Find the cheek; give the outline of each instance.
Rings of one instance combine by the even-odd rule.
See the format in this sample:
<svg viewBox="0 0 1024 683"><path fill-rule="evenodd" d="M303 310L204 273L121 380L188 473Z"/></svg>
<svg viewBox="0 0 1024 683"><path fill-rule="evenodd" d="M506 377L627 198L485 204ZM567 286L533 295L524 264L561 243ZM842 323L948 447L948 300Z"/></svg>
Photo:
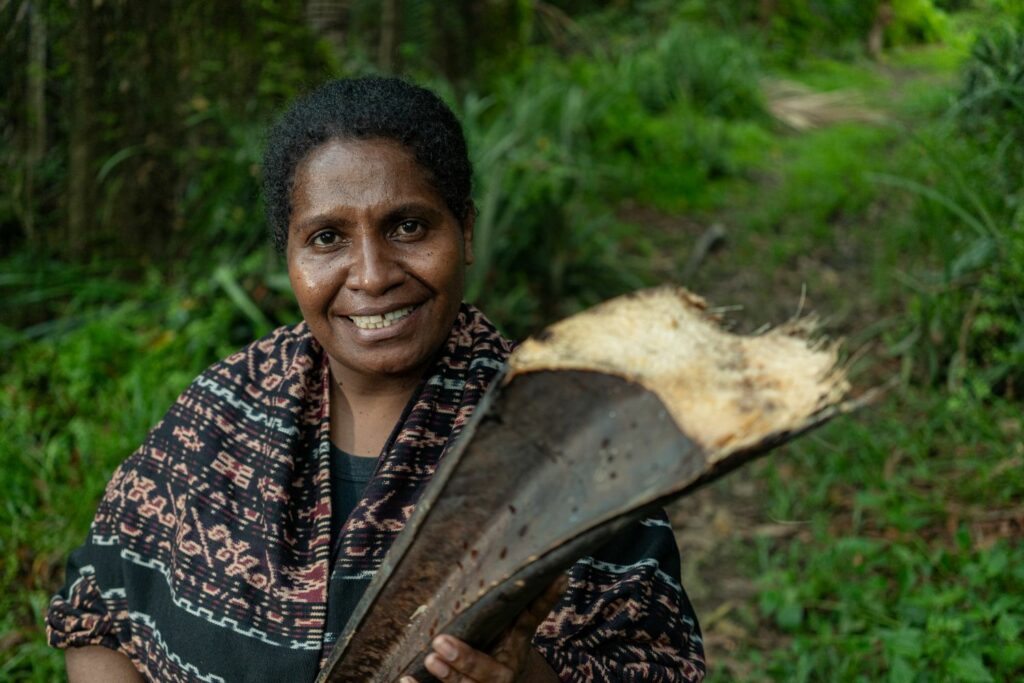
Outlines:
<svg viewBox="0 0 1024 683"><path fill-rule="evenodd" d="M322 301L329 291L329 274L326 269L316 267L309 264L299 263L289 264L289 279L296 299L303 311L307 312L320 308Z"/></svg>
<svg viewBox="0 0 1024 683"><path fill-rule="evenodd" d="M290 274L291 284L297 296L306 299L314 295L319 290L318 281L308 273L303 272L296 274Z"/></svg>
<svg viewBox="0 0 1024 683"><path fill-rule="evenodd" d="M463 283L465 267L461 250L457 244L453 244L440 248L432 249L425 254L419 269L434 288L456 295L461 295L461 288Z"/></svg>

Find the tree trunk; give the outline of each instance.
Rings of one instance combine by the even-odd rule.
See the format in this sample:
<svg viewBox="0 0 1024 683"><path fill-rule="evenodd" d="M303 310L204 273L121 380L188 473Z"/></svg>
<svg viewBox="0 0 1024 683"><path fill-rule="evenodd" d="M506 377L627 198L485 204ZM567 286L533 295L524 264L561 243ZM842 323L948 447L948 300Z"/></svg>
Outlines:
<svg viewBox="0 0 1024 683"><path fill-rule="evenodd" d="M398 0L382 0L380 41L378 47L378 68L385 73L394 73L397 40L398 22Z"/></svg>
<svg viewBox="0 0 1024 683"><path fill-rule="evenodd" d="M346 45L346 31L350 0L309 0L306 6L306 22L315 35L322 37L330 44L335 55L339 59L343 57Z"/></svg>
<svg viewBox="0 0 1024 683"><path fill-rule="evenodd" d="M885 30L892 21L894 13L891 0L882 0L877 7L874 20L868 36L867 45L869 54L873 59L877 60L881 58L884 46L884 38Z"/></svg>
<svg viewBox="0 0 1024 683"><path fill-rule="evenodd" d="M135 150L117 168L121 183L119 195L112 202L108 235L113 241L128 237L139 252L159 259L174 242L174 233L178 227L176 193L179 188L179 167L176 152L184 139L184 126L181 108L177 26L174 2L167 0L149 0L125 5L126 10L119 20L119 25L137 31L137 37L126 56L133 61L120 69L126 85L115 101L119 115L124 124L124 137L114 154L134 146Z"/></svg>
<svg viewBox="0 0 1024 683"><path fill-rule="evenodd" d="M26 100L27 112L28 138L25 160L25 209L24 227L27 241L35 243L35 229L34 220L36 212L35 187L35 176L43 157L46 146L46 124L45 91L47 64L46 56L47 38L47 31L45 9L45 0L28 4L29 18L29 48L27 64L27 96Z"/></svg>
<svg viewBox="0 0 1024 683"><path fill-rule="evenodd" d="M86 244L93 231L95 216L95 172L97 100L95 85L97 62L95 50L96 25L92 0L76 0L74 27L71 33L76 53L71 65L74 95L72 108L69 145L68 228L66 248L69 256L76 257L82 255Z"/></svg>
<svg viewBox="0 0 1024 683"><path fill-rule="evenodd" d="M472 0L457 0L438 7L437 16L439 21L441 62L444 75L450 81L459 83L472 74L475 65L477 32L477 11Z"/></svg>
<svg viewBox="0 0 1024 683"><path fill-rule="evenodd" d="M760 0L758 10L758 18L763 27L769 27L773 20L777 10L777 0Z"/></svg>

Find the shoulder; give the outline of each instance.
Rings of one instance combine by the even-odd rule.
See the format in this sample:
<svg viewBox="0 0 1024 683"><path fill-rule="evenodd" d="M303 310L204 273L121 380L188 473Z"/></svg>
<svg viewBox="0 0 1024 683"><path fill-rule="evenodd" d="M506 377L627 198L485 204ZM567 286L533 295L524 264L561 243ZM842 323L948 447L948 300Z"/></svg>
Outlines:
<svg viewBox="0 0 1024 683"><path fill-rule="evenodd" d="M263 337L251 343L212 365L199 375L196 380L214 376L226 379L237 385L249 385L271 389L288 378L309 372L321 357L321 350L304 321L293 325L279 327Z"/></svg>
<svg viewBox="0 0 1024 683"><path fill-rule="evenodd" d="M291 434L317 406L310 407L321 395L322 371L322 352L304 323L280 327L203 370L180 395L150 431L139 449L125 462L112 484L116 484L119 478L141 470L171 471L176 468L205 464L225 454L237 458L268 443L287 442Z"/></svg>
<svg viewBox="0 0 1024 683"><path fill-rule="evenodd" d="M286 453L306 423L316 423L322 376L322 353L304 323L278 328L205 369L190 383L146 436L139 448L120 464L109 482L95 522L117 528L125 511L145 508L145 516L156 518L160 525L172 525L178 509L170 503L195 494L198 487L217 492L236 486L248 488L275 465L265 455L271 452Z"/></svg>
<svg viewBox="0 0 1024 683"><path fill-rule="evenodd" d="M324 377L323 350L303 323L281 327L212 365L197 376L172 407L165 418L182 426L199 428L217 440L228 438L235 429L244 429L264 440L288 440L286 435L318 409ZM158 425L156 432L166 433L166 425Z"/></svg>

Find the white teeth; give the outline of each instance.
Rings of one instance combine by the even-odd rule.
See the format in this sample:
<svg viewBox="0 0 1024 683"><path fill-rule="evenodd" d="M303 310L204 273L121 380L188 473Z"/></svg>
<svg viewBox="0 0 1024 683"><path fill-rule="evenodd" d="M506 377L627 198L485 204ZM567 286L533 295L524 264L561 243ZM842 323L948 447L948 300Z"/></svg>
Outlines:
<svg viewBox="0 0 1024 683"><path fill-rule="evenodd" d="M377 314L365 316L349 316L356 326L361 329L378 329L387 327L407 316L414 310L415 306L408 306L403 308L392 311L382 314Z"/></svg>

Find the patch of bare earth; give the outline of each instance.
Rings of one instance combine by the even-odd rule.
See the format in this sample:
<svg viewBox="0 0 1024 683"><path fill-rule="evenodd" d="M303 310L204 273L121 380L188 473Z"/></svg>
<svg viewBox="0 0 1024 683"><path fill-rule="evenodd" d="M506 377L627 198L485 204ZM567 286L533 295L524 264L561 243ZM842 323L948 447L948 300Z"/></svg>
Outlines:
<svg viewBox="0 0 1024 683"><path fill-rule="evenodd" d="M871 290L873 251L885 237L880 227L890 207L879 201L855 222L839 215L830 220L833 242L796 255L782 267L770 269L761 264L741 269L735 264L757 262L757 254L769 254L774 234L752 234L739 224L740 212L725 211L709 216L674 215L639 206L623 206L619 218L647 227L661 248L652 265L660 280L680 283L725 310L739 331L748 332L780 324L799 314L813 313L821 318L825 334L855 338L865 330L901 313L901 302L881 303ZM800 537L809 538L810 532L800 520L772 520L767 513L764 477L757 474L762 467L776 467L786 476L785 448L671 505L668 510L681 551L683 584L697 612L703 632L710 671L746 681L767 680L762 671L753 670L745 653L785 648L789 637L760 616L754 572L759 539L778 544ZM849 95L820 96L801 88L781 86L770 108L796 131L846 120L856 120L871 125L883 119ZM877 360L871 370L853 379L862 386L875 384L894 370ZM765 194L780 181L770 173L756 181Z"/></svg>

